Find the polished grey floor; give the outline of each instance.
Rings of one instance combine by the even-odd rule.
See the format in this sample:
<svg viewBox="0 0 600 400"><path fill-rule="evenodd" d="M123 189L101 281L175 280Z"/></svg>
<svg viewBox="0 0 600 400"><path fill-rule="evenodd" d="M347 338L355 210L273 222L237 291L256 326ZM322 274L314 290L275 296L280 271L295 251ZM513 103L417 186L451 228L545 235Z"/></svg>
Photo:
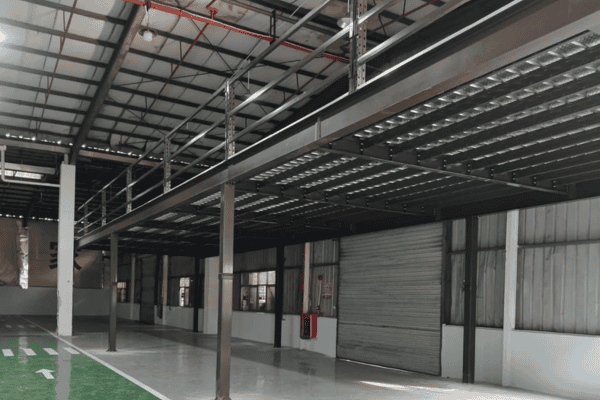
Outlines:
<svg viewBox="0 0 600 400"><path fill-rule="evenodd" d="M290 348L274 349L271 345L233 338L232 344L231 381L231 400L260 399L265 400L332 399L346 400L359 399L429 399L442 400L469 399L520 400L563 399L542 394L484 384L466 385L454 380L437 378L421 374L381 368L330 358L320 354ZM216 336L193 332L183 329L118 320L117 353L108 353L108 319L104 317L74 317L73 337L65 339L143 383L172 400L215 399ZM53 332L56 328L56 316L26 316L27 319Z"/></svg>

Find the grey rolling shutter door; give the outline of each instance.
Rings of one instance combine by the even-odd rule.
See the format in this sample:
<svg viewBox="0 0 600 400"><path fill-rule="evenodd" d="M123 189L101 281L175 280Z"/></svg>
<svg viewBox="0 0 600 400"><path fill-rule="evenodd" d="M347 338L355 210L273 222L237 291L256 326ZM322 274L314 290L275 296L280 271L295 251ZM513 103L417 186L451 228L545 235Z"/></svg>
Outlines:
<svg viewBox="0 0 600 400"><path fill-rule="evenodd" d="M437 223L341 238L337 357L436 375L440 375L441 303L442 223Z"/></svg>

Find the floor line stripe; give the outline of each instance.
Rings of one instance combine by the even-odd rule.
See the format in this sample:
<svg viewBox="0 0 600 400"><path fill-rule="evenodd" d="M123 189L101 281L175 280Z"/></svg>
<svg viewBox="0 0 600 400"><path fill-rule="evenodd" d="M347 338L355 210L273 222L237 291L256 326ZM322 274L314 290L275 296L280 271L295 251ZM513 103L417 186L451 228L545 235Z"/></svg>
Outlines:
<svg viewBox="0 0 600 400"><path fill-rule="evenodd" d="M44 349L48 354L53 355L58 355L58 354L54 349L50 348L44 348Z"/></svg>
<svg viewBox="0 0 600 400"><path fill-rule="evenodd" d="M11 357L9 356L14 356L14 355L11 349L2 349L3 355L6 356Z"/></svg>
<svg viewBox="0 0 600 400"><path fill-rule="evenodd" d="M31 356L36 356L36 353L30 348L22 348L23 352L24 351L26 355Z"/></svg>
<svg viewBox="0 0 600 400"><path fill-rule="evenodd" d="M72 348L65 348L66 351L72 354L81 354L78 351Z"/></svg>
<svg viewBox="0 0 600 400"><path fill-rule="evenodd" d="M12 326L7 324L6 326L5 324L6 328L12 329Z"/></svg>
<svg viewBox="0 0 600 400"><path fill-rule="evenodd" d="M106 367L147 391L162 400L171 400L171 399L163 395L145 384L130 376L109 364L84 350L76 346L64 339L54 334L50 331L35 323L23 317L22 318L28 322L35 325L57 339L81 352L83 354Z"/></svg>
<svg viewBox="0 0 600 400"><path fill-rule="evenodd" d="M20 328L22 329L25 327L22 325L16 325Z"/></svg>

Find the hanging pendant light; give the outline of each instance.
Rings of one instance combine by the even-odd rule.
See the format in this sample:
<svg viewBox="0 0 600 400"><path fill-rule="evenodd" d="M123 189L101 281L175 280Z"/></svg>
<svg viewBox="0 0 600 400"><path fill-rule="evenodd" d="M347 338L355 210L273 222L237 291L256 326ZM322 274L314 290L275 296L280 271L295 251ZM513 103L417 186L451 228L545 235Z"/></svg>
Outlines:
<svg viewBox="0 0 600 400"><path fill-rule="evenodd" d="M337 25L342 29L343 29L350 25L352 23L352 19L349 16L349 1L351 0L348 0L347 11L346 16L339 19L338 18Z"/></svg>
<svg viewBox="0 0 600 400"><path fill-rule="evenodd" d="M147 42L152 42L152 41L157 35L156 31L152 30L150 26L149 13L151 6L151 1L147 1L145 6L146 10L146 14L144 18L143 24L147 26L141 28L138 32L138 34L142 36L143 40Z"/></svg>

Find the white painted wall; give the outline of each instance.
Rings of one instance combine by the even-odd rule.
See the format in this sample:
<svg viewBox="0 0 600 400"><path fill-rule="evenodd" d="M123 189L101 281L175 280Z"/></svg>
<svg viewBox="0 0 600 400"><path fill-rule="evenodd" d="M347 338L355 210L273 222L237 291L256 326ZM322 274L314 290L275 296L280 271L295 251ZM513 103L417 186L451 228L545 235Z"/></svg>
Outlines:
<svg viewBox="0 0 600 400"><path fill-rule="evenodd" d="M556 395L580 399L600 399L600 337L574 334L564 334L548 332L514 331L511 335L511 341L508 349L511 353L510 386Z"/></svg>
<svg viewBox="0 0 600 400"><path fill-rule="evenodd" d="M317 322L317 337L313 339L300 339L300 325L301 327L300 315L284 315L284 320L282 326L282 346L287 346L302 349L319 353L332 357L336 357L337 331L337 318L318 317Z"/></svg>
<svg viewBox="0 0 600 400"><path fill-rule="evenodd" d="M137 321L139 321L140 307L140 303L117 303L117 317L119 318Z"/></svg>
<svg viewBox="0 0 600 400"><path fill-rule="evenodd" d="M155 306L154 319L155 324L168 326L179 327L179 328L193 330L193 313L194 309L190 307L170 307L168 306L163 308L163 318L161 319L157 317L157 306ZM199 332L203 331L204 309L198 309L198 328Z"/></svg>
<svg viewBox="0 0 600 400"><path fill-rule="evenodd" d="M332 357L336 357L337 319L331 318L319 317L317 324L317 338L305 340L300 338L300 315L286 315L283 316L282 329L282 346L297 348L324 354ZM275 313L245 312L233 311L232 322L232 337L272 344L274 343Z"/></svg>
<svg viewBox="0 0 600 400"><path fill-rule="evenodd" d="M478 327L476 330L476 342L475 381L502 385L502 373L503 329ZM441 373L442 377L446 377L458 379L462 379L463 365L463 326L442 325L442 354Z"/></svg>
<svg viewBox="0 0 600 400"><path fill-rule="evenodd" d="M511 356L510 380L509 386L560 396L582 399L600 400L600 337L574 334L563 334L550 332L522 331L511 332L511 340L508 346ZM502 385L502 350L503 340L502 329L486 328L477 328L476 339L475 381ZM462 379L463 330L461 326L442 325L442 377Z"/></svg>
<svg viewBox="0 0 600 400"><path fill-rule="evenodd" d="M19 287L0 287L0 314L11 315L57 315L57 289L50 287L31 287L27 289L22 289ZM101 289L83 289L75 288L73 291L73 315L108 315L109 292Z"/></svg>

